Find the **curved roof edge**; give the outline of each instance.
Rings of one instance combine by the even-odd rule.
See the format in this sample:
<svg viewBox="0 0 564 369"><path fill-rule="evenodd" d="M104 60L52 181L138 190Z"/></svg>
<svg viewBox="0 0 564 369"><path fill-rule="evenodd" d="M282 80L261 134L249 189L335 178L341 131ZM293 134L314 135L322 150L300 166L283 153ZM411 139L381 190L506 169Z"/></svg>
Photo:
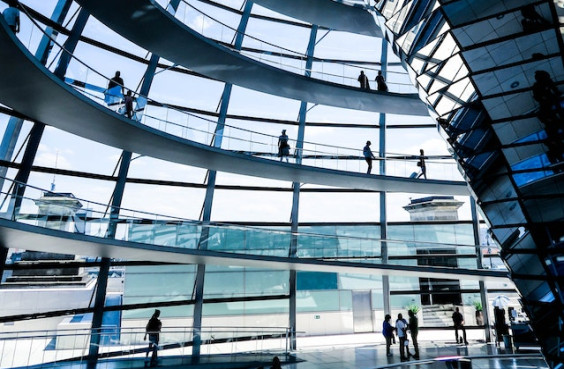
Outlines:
<svg viewBox="0 0 564 369"><path fill-rule="evenodd" d="M343 3L330 0L253 0L254 3L287 16L327 28L341 31L382 38L383 34L380 28L375 22L374 17L368 11L361 7L347 5Z"/></svg>

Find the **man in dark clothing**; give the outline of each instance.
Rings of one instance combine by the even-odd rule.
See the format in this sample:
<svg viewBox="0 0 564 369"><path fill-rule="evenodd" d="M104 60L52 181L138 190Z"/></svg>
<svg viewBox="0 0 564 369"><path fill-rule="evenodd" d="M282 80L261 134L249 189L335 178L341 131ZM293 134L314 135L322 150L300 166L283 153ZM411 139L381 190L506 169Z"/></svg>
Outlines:
<svg viewBox="0 0 564 369"><path fill-rule="evenodd" d="M386 92L388 91L388 87L385 81L385 79L381 71L378 71L378 75L376 76L375 80L377 83L377 90Z"/></svg>
<svg viewBox="0 0 564 369"><path fill-rule="evenodd" d="M426 167L424 151L425 150L421 149L420 150L419 162L417 164L421 169L421 173L416 177L419 178L422 176L426 179L427 179L426 172Z"/></svg>
<svg viewBox="0 0 564 369"><path fill-rule="evenodd" d="M369 81L368 77L364 74L364 71L361 71L359 76L357 80L360 82L360 88L364 90L370 90Z"/></svg>
<svg viewBox="0 0 564 369"><path fill-rule="evenodd" d="M153 352L152 353L150 364L152 366L157 366L157 354L158 346L162 324L160 320L158 319L160 315L160 310L156 309L154 313L148 322L146 326L146 332L144 338L145 341L149 335L149 345L148 350L146 354L147 359L149 352Z"/></svg>
<svg viewBox="0 0 564 369"><path fill-rule="evenodd" d="M281 133L283 133L279 136L278 145L278 156L280 157L280 161L282 161L284 157L288 163L289 159L290 151L289 138L286 133L286 132L285 128Z"/></svg>
<svg viewBox="0 0 564 369"><path fill-rule="evenodd" d="M116 71L114 77L110 79L107 90L110 90L115 87L120 85L122 96L124 92L124 84L123 80L120 76L120 71Z"/></svg>
<svg viewBox="0 0 564 369"><path fill-rule="evenodd" d="M385 314L385 319L383 323L383 328L382 332L385 338L386 344L386 352L387 356L392 356L390 349L394 335L394 333L395 327L392 326L390 322L391 321L391 317L389 314Z"/></svg>
<svg viewBox="0 0 564 369"><path fill-rule="evenodd" d="M417 337L418 335L418 319L414 312L410 310L408 310L409 320L408 322L410 331L411 333L412 343L415 352L413 356L414 359L419 359L419 353Z"/></svg>
<svg viewBox="0 0 564 369"><path fill-rule="evenodd" d="M363 154L366 161L368 165L367 174L369 174L371 173L372 165L372 160L375 159L376 159L372 152L370 148L371 142L372 141L367 141L365 146L363 149Z"/></svg>
<svg viewBox="0 0 564 369"><path fill-rule="evenodd" d="M128 91L125 97L124 96L125 111L125 115L129 118L131 119L133 116L133 106L134 98L132 95L132 94L131 90L128 90Z"/></svg>
<svg viewBox="0 0 564 369"><path fill-rule="evenodd" d="M462 337L461 337L459 342L459 337L458 330L461 329L463 334L464 344L468 345L465 328L464 325L464 320L463 315L459 312L459 308L457 306L452 316L452 318L454 325L456 341L458 343L462 343Z"/></svg>

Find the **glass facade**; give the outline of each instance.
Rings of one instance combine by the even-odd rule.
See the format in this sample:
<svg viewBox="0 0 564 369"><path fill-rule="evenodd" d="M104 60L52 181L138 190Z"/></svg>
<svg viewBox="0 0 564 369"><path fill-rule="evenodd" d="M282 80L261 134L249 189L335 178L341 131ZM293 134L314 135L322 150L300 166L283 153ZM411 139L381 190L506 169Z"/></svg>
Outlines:
<svg viewBox="0 0 564 369"><path fill-rule="evenodd" d="M562 329L546 330L546 326L561 327L563 306L557 248L562 242L562 216L560 176L562 159L562 129L557 127L563 121L561 89L564 72L562 53L561 3L554 1L518 1L513 3L477 1L384 1L376 1L379 24L386 27L406 65L417 82L419 90L433 108L437 121L477 199L496 240L502 247L501 254L520 293L520 299L539 340L548 363L552 367L560 367L562 363Z"/></svg>
<svg viewBox="0 0 564 369"><path fill-rule="evenodd" d="M289 349L296 349L295 336L379 332L384 314L404 312L413 304L420 308L420 326L429 329L446 329L452 322L438 319L438 306L448 312L460 305L470 326L487 326L491 299L497 294L509 295L513 307L519 309L513 284L503 277L483 284L472 273L501 277L509 265L522 295L527 291L539 301L554 303L554 280L533 282L525 277L546 270L546 261L509 249L534 250L534 241L524 228L529 220L549 218L556 233L557 211L540 214L548 196L525 199L538 212L520 211L526 204L520 196L530 185L559 175L545 149L542 124L530 115L535 102L508 101L514 81L506 76L529 72L524 54L542 52L547 56L530 68L550 68L554 79L559 74L558 35L542 29L543 43L537 42L511 60L482 59L477 52L496 45L498 37L510 42L516 31L496 25L498 13L517 19L518 9L491 10L480 1L475 10L479 25L459 9L469 5L463 1L380 1L366 5L376 33L383 31L383 38L356 31L325 28L249 1L139 1L169 23L150 31L166 46L172 33L192 42L193 60L160 55L127 37L126 26L97 14L104 6L124 6L141 6L127 1L52 0L20 3L21 31L14 37L2 22L3 46L22 62L22 81L31 68L34 83L48 83L54 94L37 94L36 110L11 97L18 89L6 79L0 79L3 89L14 93L0 93L2 210L3 272L0 287L0 339L12 345L13 332L48 330L40 339L54 342L56 355L30 356L18 363L7 350L0 358L0 366L14 367L79 357L97 360L125 348L141 345L146 322L156 308L162 310L163 338L171 354L200 355L219 338L248 340L287 337ZM469 181L484 215L478 215L470 196L455 196L462 203L453 219L438 219L434 212L415 221L404 207L416 198L449 195L424 192L421 187L440 180L448 193L461 180ZM461 271L459 279L447 279L430 273L398 275L384 271L390 265L434 272L455 268ZM418 92L433 109L431 118L406 108ZM396 181L375 191L362 181L380 180L365 173L372 164L372 173ZM486 304L485 323L474 320L474 303ZM281 130L288 134L289 155L278 150ZM377 72L383 72L389 91L377 91ZM500 34L477 37L475 29L484 29L486 23ZM396 112L383 114L374 107L384 99ZM372 90L359 89L360 71L367 74ZM555 4L538 4L535 11L545 18ZM299 169L317 174L311 184L300 177ZM511 157L509 166L495 173L502 156ZM363 146L370 140L373 159L366 161ZM17 232L38 237L27 243L14 236ZM49 106L41 101L54 101L62 90L67 98ZM422 159L426 164L426 178L417 179ZM254 78L243 80L241 76L251 64ZM78 338L72 345L63 339L65 331ZM408 182L413 193L393 187ZM284 78L269 80L264 76L283 72ZM334 186L324 175L343 178ZM13 342L17 351L26 349L22 340ZM80 110L83 115L73 121L69 112ZM243 68L235 74L226 59ZM134 103L121 95L131 89ZM348 271L331 271L331 262ZM503 245L504 265L496 241ZM129 137L119 129L132 126ZM531 44L530 35L522 34L523 42ZM376 267L368 274L362 265ZM202 55L216 55L200 63Z"/></svg>

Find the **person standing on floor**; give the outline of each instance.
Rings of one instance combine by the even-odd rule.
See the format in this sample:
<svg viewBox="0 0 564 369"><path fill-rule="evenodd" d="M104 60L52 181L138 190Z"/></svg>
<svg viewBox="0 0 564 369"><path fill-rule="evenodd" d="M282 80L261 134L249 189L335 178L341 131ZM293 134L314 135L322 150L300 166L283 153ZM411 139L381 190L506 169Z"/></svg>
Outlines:
<svg viewBox="0 0 564 369"><path fill-rule="evenodd" d="M416 177L419 178L422 176L425 178L423 179L427 179L426 172L426 165L425 160L426 158L424 154L424 150L422 149L420 149L420 153L419 160L417 164L421 169L421 173Z"/></svg>
<svg viewBox="0 0 564 369"><path fill-rule="evenodd" d="M367 141L365 146L363 149L363 154L366 161L368 165L367 174L370 174L372 169L372 160L376 158L372 152L370 148L371 145L371 141Z"/></svg>
<svg viewBox="0 0 564 369"><path fill-rule="evenodd" d="M388 356L392 356L391 350L390 349L394 335L394 331L395 329L396 328L391 325L391 315L387 314L386 313L385 318L385 319L383 323L383 328L382 332L385 338L386 344L386 355Z"/></svg>
<svg viewBox="0 0 564 369"><path fill-rule="evenodd" d="M286 130L284 129L279 137L278 144L278 156L280 157L280 161L282 161L284 157L286 158L286 162L289 162L290 148L290 146L288 142L289 138L286 134Z"/></svg>
<svg viewBox="0 0 564 369"><path fill-rule="evenodd" d="M411 333L412 344L414 349L414 353L413 358L415 359L419 359L419 351L417 338L418 334L418 319L414 312L410 310L408 312L409 317L408 326L409 324L409 329Z"/></svg>
<svg viewBox="0 0 564 369"><path fill-rule="evenodd" d="M150 366L157 366L158 353L157 353L160 336L160 332L162 327L162 323L159 318L160 314L160 310L156 309L154 313L148 322L146 326L146 332L144 336L145 341L149 336L149 343L148 350L146 354L146 360L150 351L152 354L150 362Z"/></svg>
<svg viewBox="0 0 564 369"><path fill-rule="evenodd" d="M452 316L452 318L454 325L456 342L459 343L463 343L463 341L465 345L468 345L465 328L464 325L464 319L463 315L459 312L459 307L456 307L455 311ZM460 342L459 339L459 335L458 330L461 329L462 331L463 337L460 337Z"/></svg>
<svg viewBox="0 0 564 369"><path fill-rule="evenodd" d="M408 360L411 355L408 345L409 345L408 337L407 335L408 325L407 321L403 317L400 312L396 321L396 326L397 334L399 339L400 351L400 356L401 360Z"/></svg>
<svg viewBox="0 0 564 369"><path fill-rule="evenodd" d="M364 73L364 71L361 71L359 76L357 80L360 82L360 88L363 90L370 90L369 80L367 76Z"/></svg>
<svg viewBox="0 0 564 369"><path fill-rule="evenodd" d="M388 87L385 81L385 79L381 71L378 71L378 75L376 76L375 80L377 83L377 90L386 92L388 91Z"/></svg>

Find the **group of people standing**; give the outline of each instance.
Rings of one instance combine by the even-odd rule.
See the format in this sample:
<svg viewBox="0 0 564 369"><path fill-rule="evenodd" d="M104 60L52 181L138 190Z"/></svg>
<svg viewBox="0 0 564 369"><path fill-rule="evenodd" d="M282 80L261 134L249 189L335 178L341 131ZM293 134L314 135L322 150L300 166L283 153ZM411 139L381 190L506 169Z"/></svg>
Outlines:
<svg viewBox="0 0 564 369"><path fill-rule="evenodd" d="M397 333L400 349L400 357L402 361L407 360L411 357L415 359L419 359L419 350L417 338L418 334L418 319L413 311L409 310L408 313L409 317L409 321L406 321L401 313L398 316L394 327L391 322L391 315L387 314L383 323L383 332L386 342L386 352L387 356L392 356L391 349L392 342L395 342L395 333ZM412 354L409 349L409 341L408 332L410 335L414 353Z"/></svg>
<svg viewBox="0 0 564 369"><path fill-rule="evenodd" d="M375 79L375 80L377 84L377 90L380 91L386 92L388 91L388 87L385 81L385 79L381 71L378 71L378 73ZM364 72L365 71L361 71L359 76L357 79L360 84L360 88L363 90L370 90L369 78L367 76Z"/></svg>
<svg viewBox="0 0 564 369"><path fill-rule="evenodd" d="M392 343L395 343L395 333L399 340L399 347L401 361L407 360L411 357L415 359L419 359L418 332L419 330L418 319L414 311L408 310L409 319L406 321L401 313L398 316L394 326L391 321L392 317L388 314L385 315L382 332L385 338L386 344L386 352L387 356L392 356L391 347ZM464 317L457 306L452 315L452 319L454 326L456 343L468 345L464 321ZM414 350L413 355L410 351L409 346L409 334L411 338L411 344ZM459 331L462 333L459 338Z"/></svg>

